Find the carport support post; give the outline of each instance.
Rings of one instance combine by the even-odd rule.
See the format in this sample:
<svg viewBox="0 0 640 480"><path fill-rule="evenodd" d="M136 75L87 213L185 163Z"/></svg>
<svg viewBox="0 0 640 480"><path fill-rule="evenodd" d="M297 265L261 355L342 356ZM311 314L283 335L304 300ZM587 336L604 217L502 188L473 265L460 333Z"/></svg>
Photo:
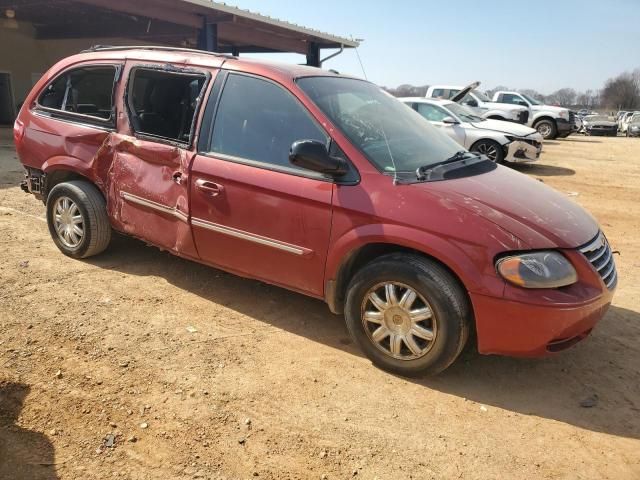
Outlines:
<svg viewBox="0 0 640 480"><path fill-rule="evenodd" d="M321 67L320 58L320 49L319 45L311 41L308 46L307 57L307 65L317 67Z"/></svg>
<svg viewBox="0 0 640 480"><path fill-rule="evenodd" d="M203 26L199 33L198 40L198 49L207 51L212 52L216 52L218 49L218 39L217 24L213 23L208 23L205 18L203 21Z"/></svg>

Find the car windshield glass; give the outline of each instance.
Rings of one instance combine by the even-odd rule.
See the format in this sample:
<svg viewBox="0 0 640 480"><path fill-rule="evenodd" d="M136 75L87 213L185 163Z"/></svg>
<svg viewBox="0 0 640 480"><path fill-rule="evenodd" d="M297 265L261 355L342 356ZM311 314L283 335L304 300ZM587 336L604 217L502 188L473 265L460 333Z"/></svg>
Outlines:
<svg viewBox="0 0 640 480"><path fill-rule="evenodd" d="M474 88L473 93L480 101L485 102L491 102L491 99L486 95L480 91Z"/></svg>
<svg viewBox="0 0 640 480"><path fill-rule="evenodd" d="M457 117L463 122L477 122L484 121L484 119L474 114L469 108L459 104L455 103L450 103L443 106Z"/></svg>
<svg viewBox="0 0 640 480"><path fill-rule="evenodd" d="M307 77L299 79L297 83L308 96L322 111L376 167L385 172L415 172L417 168L441 162L455 155L461 148L457 143L431 125L419 114L373 84L362 80L333 77Z"/></svg>
<svg viewBox="0 0 640 480"><path fill-rule="evenodd" d="M524 94L519 94L527 100L533 105L541 105L541 103L533 98L529 96Z"/></svg>
<svg viewBox="0 0 640 480"><path fill-rule="evenodd" d="M630 122L633 123L640 123L640 114L634 114L631 118Z"/></svg>

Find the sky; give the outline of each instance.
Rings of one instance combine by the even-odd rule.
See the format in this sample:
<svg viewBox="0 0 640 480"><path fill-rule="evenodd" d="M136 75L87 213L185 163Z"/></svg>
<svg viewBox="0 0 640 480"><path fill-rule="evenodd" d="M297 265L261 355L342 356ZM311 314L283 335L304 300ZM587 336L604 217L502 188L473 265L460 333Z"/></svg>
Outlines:
<svg viewBox="0 0 640 480"><path fill-rule="evenodd" d="M283 0L227 0L228 4L340 36L365 39L358 50L368 79L382 86L393 87L406 83L415 85L438 84L467 84L477 80L482 82L482 89L489 89L499 85L522 89L531 88L547 94L565 86L581 90L601 88L606 80L624 71L640 68L640 0L540 0L534 1L512 0L476 1L472 0L324 0L316 2ZM327 62L322 66L361 77L365 76L354 50L346 50L343 54ZM292 54L273 54L265 57L302 64L304 57ZM332 51L323 51L323 58Z"/></svg>

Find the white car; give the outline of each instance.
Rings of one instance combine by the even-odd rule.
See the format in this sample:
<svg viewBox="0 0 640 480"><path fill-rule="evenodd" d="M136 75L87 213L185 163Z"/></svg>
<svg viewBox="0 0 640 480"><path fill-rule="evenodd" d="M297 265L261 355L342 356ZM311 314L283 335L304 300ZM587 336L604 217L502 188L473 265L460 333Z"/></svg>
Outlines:
<svg viewBox="0 0 640 480"><path fill-rule="evenodd" d="M431 123L442 130L466 149L486 155L490 160L499 163L506 161L511 162L532 162L538 159L542 150L542 135L532 128L512 122L487 119L477 116L468 108L452 101L430 99L419 97L399 98L399 100L415 110Z"/></svg>
<svg viewBox="0 0 640 480"><path fill-rule="evenodd" d="M478 89L480 82L475 82L465 87L448 85L434 85L429 87L425 96L427 98L450 100L455 101L465 106L471 110L477 115L484 118L498 120L511 121L526 124L528 123L530 112L528 108L516 105L510 105L502 103L494 102Z"/></svg>
<svg viewBox="0 0 640 480"><path fill-rule="evenodd" d="M626 112L626 113L621 119L619 125L619 129L621 133L626 133L629 125L630 121L634 114L639 113L640 113L640 112L629 111L631 112Z"/></svg>

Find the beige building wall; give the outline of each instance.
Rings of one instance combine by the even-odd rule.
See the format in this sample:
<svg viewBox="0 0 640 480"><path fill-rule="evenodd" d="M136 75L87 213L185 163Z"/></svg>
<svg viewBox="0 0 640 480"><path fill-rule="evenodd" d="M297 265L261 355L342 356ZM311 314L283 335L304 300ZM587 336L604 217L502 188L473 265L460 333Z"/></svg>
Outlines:
<svg viewBox="0 0 640 480"><path fill-rule="evenodd" d="M32 87L44 72L61 59L97 44L108 45L139 45L147 42L120 38L102 38L59 40L37 40L32 26L27 23L19 22L17 29L7 28L0 25L0 72L10 72L15 106L22 103Z"/></svg>

